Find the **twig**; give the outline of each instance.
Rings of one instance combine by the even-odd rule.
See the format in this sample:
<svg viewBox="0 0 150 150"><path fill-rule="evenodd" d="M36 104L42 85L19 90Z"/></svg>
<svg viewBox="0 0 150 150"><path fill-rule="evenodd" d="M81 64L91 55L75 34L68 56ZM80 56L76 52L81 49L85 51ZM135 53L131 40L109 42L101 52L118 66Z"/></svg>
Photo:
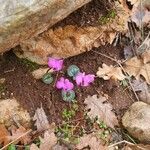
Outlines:
<svg viewBox="0 0 150 150"><path fill-rule="evenodd" d="M10 145L18 140L31 132L32 130L31 129L29 130L14 140L6 145L0 149L0 150L4 150L6 148Z"/></svg>
<svg viewBox="0 0 150 150"><path fill-rule="evenodd" d="M97 52L93 50L90 50L98 54L100 54L100 55L105 57L111 60L116 62L121 68L124 72L127 77L128 75L124 69L121 63L123 62L120 63L119 61L115 59L100 52ZM127 79L129 82L130 86L132 89L135 96L138 101L139 101L139 99L131 83L131 82L130 78L127 78Z"/></svg>
<svg viewBox="0 0 150 150"><path fill-rule="evenodd" d="M9 70L4 71L4 73L6 73L13 72L15 69L15 67Z"/></svg>
<svg viewBox="0 0 150 150"><path fill-rule="evenodd" d="M132 143L125 140L122 141L120 141L111 145L108 146L108 149L120 144L124 143L130 145L134 145L132 146L136 145L136 147L141 149L142 150L148 150L137 145Z"/></svg>
<svg viewBox="0 0 150 150"><path fill-rule="evenodd" d="M144 33L143 24L141 16L140 19L140 28L142 40L144 40ZM142 0L140 0L140 16L142 14L142 9L143 5Z"/></svg>
<svg viewBox="0 0 150 150"><path fill-rule="evenodd" d="M134 145L134 144L125 140L121 141L120 141L116 143L109 145L108 148L111 148L117 145L124 143L132 145Z"/></svg>

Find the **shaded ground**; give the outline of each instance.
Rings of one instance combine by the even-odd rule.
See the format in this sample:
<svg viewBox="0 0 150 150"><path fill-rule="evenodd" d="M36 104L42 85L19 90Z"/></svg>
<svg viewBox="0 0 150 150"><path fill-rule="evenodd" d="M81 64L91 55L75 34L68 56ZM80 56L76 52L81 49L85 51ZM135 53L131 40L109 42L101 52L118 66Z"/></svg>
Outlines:
<svg viewBox="0 0 150 150"><path fill-rule="evenodd" d="M19 59L11 52L9 52L3 56L3 60L1 60L0 65L1 65L0 70L0 78L6 78L5 87L5 92L0 96L3 98L10 97L14 97L20 102L23 107L29 111L32 116L34 115L36 108L42 105L51 123L52 122L56 122L57 124L61 122L62 118L61 117L61 113L63 109L69 107L70 104L63 102L61 96L61 92L56 89L53 83L51 86L44 84L41 80L37 81L32 77L30 69ZM76 100L78 101L79 107L80 112L78 112L76 118L78 119L83 116L84 110L84 103L83 105L84 100L88 95L92 95L101 93L108 94L109 98L109 102L113 105L114 110L119 118L124 112L133 102L133 97L131 93L126 89L122 86L121 86L119 82L111 80L107 81L97 78L94 83L90 86L86 88L76 87ZM98 67L102 65L102 63L111 64L116 64L108 59L92 51L85 53L65 60L64 68L62 73L61 71L58 75L55 75L55 80L60 76L66 76L66 70L69 65L74 64L78 66L83 71L87 73L93 73L95 74L98 69ZM121 55L122 49L119 47L113 47L108 45L105 47L101 47L95 50L117 59L121 59L122 53Z"/></svg>
<svg viewBox="0 0 150 150"><path fill-rule="evenodd" d="M100 21L99 19L104 15L106 15L109 11L113 9L113 7L111 3L107 0L103 1L99 0L92 0L91 2L78 9L78 10L69 15L67 18L62 21L57 23L54 27L54 28L60 26L65 26L66 24L69 25L86 26L95 26L99 25Z"/></svg>

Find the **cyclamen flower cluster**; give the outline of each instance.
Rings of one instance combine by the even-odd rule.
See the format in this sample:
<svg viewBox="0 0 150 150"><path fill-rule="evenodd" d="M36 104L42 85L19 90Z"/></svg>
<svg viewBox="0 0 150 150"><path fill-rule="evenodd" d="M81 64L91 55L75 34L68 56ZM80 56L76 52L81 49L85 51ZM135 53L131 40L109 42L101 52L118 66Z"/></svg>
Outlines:
<svg viewBox="0 0 150 150"><path fill-rule="evenodd" d="M95 75L91 74L87 74L86 76L85 72L80 72L80 69L75 65L71 65L67 70L67 72L68 76L73 77L73 81L74 79L76 83L79 87L80 86L86 87L90 85L90 83L94 82ZM56 83L56 87L57 89L61 89L62 90L62 94L63 100L67 101L71 101L74 100L75 96L75 94L73 90L74 86L74 85L70 80L63 77L61 77ZM49 58L48 62L48 66L55 71L58 71L62 70L63 66L63 59L61 59Z"/></svg>

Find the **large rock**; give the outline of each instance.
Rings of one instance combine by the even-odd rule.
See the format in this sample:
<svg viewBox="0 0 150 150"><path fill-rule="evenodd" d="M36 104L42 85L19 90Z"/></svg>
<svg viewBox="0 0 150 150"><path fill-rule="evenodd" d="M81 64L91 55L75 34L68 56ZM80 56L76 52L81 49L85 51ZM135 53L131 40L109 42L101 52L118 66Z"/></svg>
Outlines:
<svg viewBox="0 0 150 150"><path fill-rule="evenodd" d="M74 56L92 49L92 47L97 47L105 44L106 43L112 43L116 35L116 32L126 33L127 29L127 20L129 16L128 9L125 8L123 3L114 3L118 9L122 10L125 13L121 13L117 12L116 15L107 22L106 24L94 26L82 26L78 27L78 26L67 25L53 29L50 29L44 32L38 36L24 41L20 43L21 49L16 49L16 54L21 58L25 58L30 59L30 60L40 64L47 64L47 60L49 56L52 57L66 58L69 57Z"/></svg>
<svg viewBox="0 0 150 150"><path fill-rule="evenodd" d="M1 99L0 102L0 124L6 124L4 125L9 126L13 124L14 124L14 120L15 122L19 122L20 124L24 124L24 126L29 125L31 120L29 113L28 114L27 110L23 109L20 105L15 98L11 99Z"/></svg>
<svg viewBox="0 0 150 150"><path fill-rule="evenodd" d="M123 125L132 136L143 142L150 143L150 105L147 104L143 102L135 102L124 115L122 119L122 123Z"/></svg>
<svg viewBox="0 0 150 150"><path fill-rule="evenodd" d="M60 20L64 18L72 12L77 9L92 0L0 0L0 53L4 52L9 49L14 47L24 40L39 34L40 33L44 31L49 27L53 25Z"/></svg>

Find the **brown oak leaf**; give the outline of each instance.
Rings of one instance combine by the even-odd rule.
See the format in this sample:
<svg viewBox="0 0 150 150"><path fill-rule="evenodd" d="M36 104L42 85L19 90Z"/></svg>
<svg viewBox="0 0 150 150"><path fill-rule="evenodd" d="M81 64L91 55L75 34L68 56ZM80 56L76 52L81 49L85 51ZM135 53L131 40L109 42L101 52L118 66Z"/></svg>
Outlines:
<svg viewBox="0 0 150 150"><path fill-rule="evenodd" d="M140 76L143 76L148 84L150 84L150 62L149 64L150 60L150 52L148 51L144 52L141 56L141 58L139 58L136 56L132 58L125 62L125 64L124 68L127 73L131 76L133 76L138 80L140 80Z"/></svg>
<svg viewBox="0 0 150 150"><path fill-rule="evenodd" d="M98 69L97 76L104 79L105 80L109 80L111 78L121 80L125 79L125 77L120 67L115 67L111 65L109 66L103 63L102 65L102 69L100 66Z"/></svg>
<svg viewBox="0 0 150 150"><path fill-rule="evenodd" d="M35 126L37 127L37 131L39 131L40 132L45 130L49 128L50 126L49 122L43 108L42 107L37 109L33 118L33 119L35 122Z"/></svg>
<svg viewBox="0 0 150 150"><path fill-rule="evenodd" d="M106 99L107 101L106 97L104 97L100 95L98 99L97 95L92 95L94 96L89 96L85 99L84 103L87 105L86 108L91 110L88 112L88 116L91 118L94 118L98 116L98 118L102 121L104 121L107 125L108 126L112 128L114 128L115 125L118 125L118 121L116 115L112 112L112 108L111 104L107 103Z"/></svg>
<svg viewBox="0 0 150 150"><path fill-rule="evenodd" d="M76 145L76 148L80 150L88 146L89 146L91 150L107 150L105 146L103 146L100 139L98 139L94 133L89 134L85 135L84 136L80 138L80 140L79 144Z"/></svg>

